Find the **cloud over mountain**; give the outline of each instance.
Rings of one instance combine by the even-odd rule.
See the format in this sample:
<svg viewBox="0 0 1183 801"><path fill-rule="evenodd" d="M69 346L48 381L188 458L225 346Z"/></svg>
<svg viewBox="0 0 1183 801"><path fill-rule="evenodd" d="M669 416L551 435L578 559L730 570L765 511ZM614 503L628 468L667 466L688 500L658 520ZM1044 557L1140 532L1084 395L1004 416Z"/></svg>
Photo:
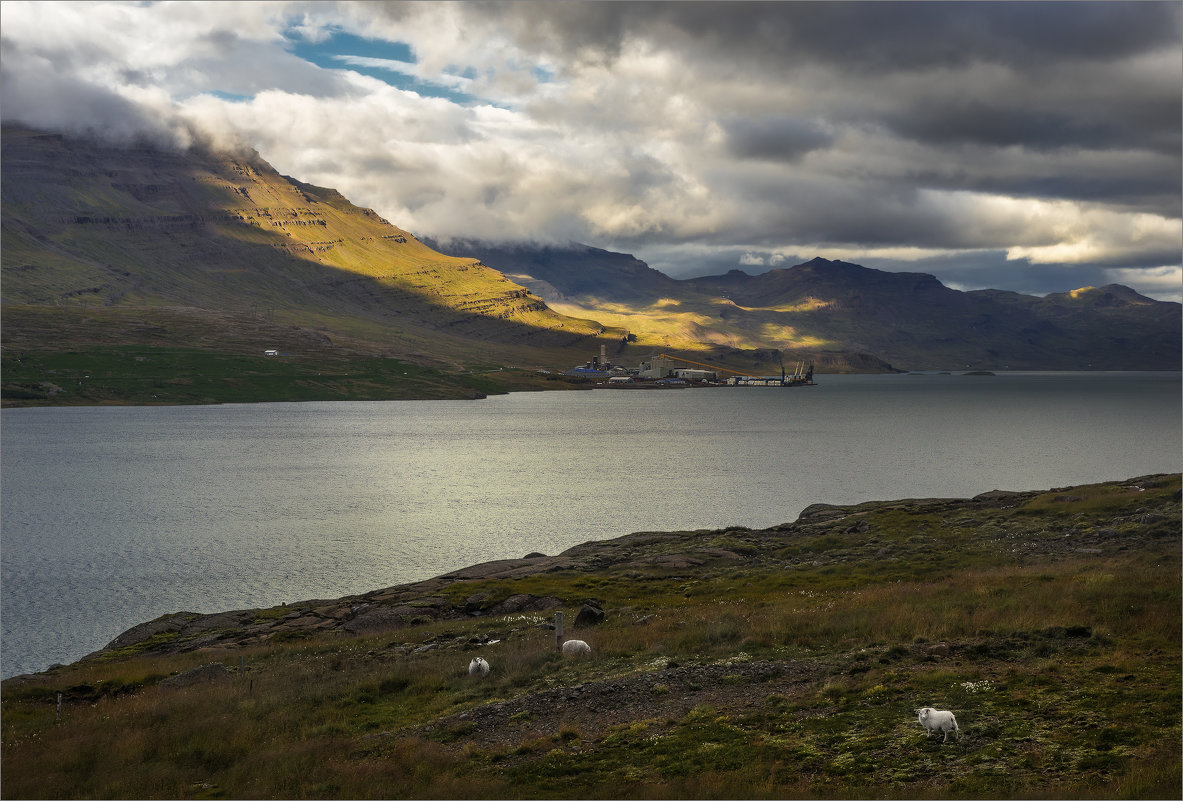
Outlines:
<svg viewBox="0 0 1183 801"><path fill-rule="evenodd" d="M723 259L766 263L816 255L890 265L925 259L924 269L965 287L997 286L1045 292L1117 278L1157 297L1178 298L1183 225L1180 221L1183 89L1180 6L1170 2L943 3L658 3L626 2L75 4L5 2L3 8L1 111L5 119L126 139L142 134L183 146L205 139L221 146L252 146L282 171L341 191L410 230L431 236L584 241L633 252L675 275L703 271Z"/></svg>

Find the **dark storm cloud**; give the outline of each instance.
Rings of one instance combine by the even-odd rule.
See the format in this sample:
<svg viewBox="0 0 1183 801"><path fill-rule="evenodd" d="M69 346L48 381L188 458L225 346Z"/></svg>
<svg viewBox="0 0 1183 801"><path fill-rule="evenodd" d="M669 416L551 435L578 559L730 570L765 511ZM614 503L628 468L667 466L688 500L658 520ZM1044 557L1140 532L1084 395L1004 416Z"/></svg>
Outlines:
<svg viewBox="0 0 1183 801"><path fill-rule="evenodd" d="M474 3L473 10L518 26L522 42L585 58L592 54L610 60L617 56L626 37L682 37L707 54L761 64L762 68L821 63L856 72L900 71L964 65L979 61L1010 64L1024 70L1067 58L1113 60L1179 41L1180 5L1174 2L1122 2L715 2L570 2L551 4L541 13L536 3Z"/></svg>
<svg viewBox="0 0 1183 801"><path fill-rule="evenodd" d="M1019 146L1039 150L1067 147L1103 149L1117 146L1177 153L1183 143L1178 133L1169 132L1169 123L1183 116L1183 99L1158 98L1137 105L1112 103L1105 108L1068 109L1033 109L1007 104L1005 100L991 101L971 97L938 105L920 102L884 114L881 121L895 133L906 138L939 144L975 143L1002 147Z"/></svg>
<svg viewBox="0 0 1183 801"><path fill-rule="evenodd" d="M810 151L828 146L833 140L833 135L816 122L811 120L784 116L744 117L735 116L721 121L728 138L728 147L732 154L740 158L767 159L777 161L794 161Z"/></svg>
<svg viewBox="0 0 1183 801"><path fill-rule="evenodd" d="M520 197L521 171L492 170L479 181L491 220L504 213L539 238L560 219L565 234L656 256L660 268L682 274L745 264L753 271L821 247L878 260L887 252L990 252L997 258L975 263L1025 290L1061 290L1100 280L1105 270L1178 263L1183 75L1180 69L1181 5L1175 2L659 2L490 3L379 5L400 33L439 11L409 43L420 58L437 65L479 63L476 74L505 73L513 62L541 65L552 80L502 100L535 126L521 144L534 147L542 130L557 139L521 163L535 199ZM452 220L464 220L444 199L435 208ZM419 217L442 236L448 221ZM1070 264L1089 272L1086 281L1069 278Z"/></svg>
<svg viewBox="0 0 1183 801"><path fill-rule="evenodd" d="M1060 172L995 174L987 170L978 170L975 175L969 164L961 174L952 175L921 169L911 176L917 184L932 188L966 190L1034 199L1050 197L1105 204L1130 211L1156 213L1176 218L1183 209L1183 199L1180 195L1177 171L1171 161L1142 159L1131 165L1128 171L1104 169L1105 165L1082 165L1080 169Z"/></svg>
<svg viewBox="0 0 1183 801"><path fill-rule="evenodd" d="M749 73L768 84L779 80L791 87L798 78L820 68L830 74L834 95L858 88L849 82L871 81L867 88L892 75L941 76L945 84L937 93L928 83L893 84L889 103L836 114L836 121L877 121L903 136L933 142L974 142L1032 147L1147 147L1176 154L1181 146L1177 125L1183 106L1178 92L1147 90L1124 62L1139 55L1179 47L1182 5L1172 2L995 2L979 3L901 2L689 2L683 3L579 2L550 4L542 14L535 4L478 3L473 12L493 16L514 30L523 46L549 51L553 58L572 65L595 59L612 64L628 41L651 39L686 55L688 64L706 63L720 74ZM1002 66L1011 79L998 86L974 86L973 70L991 65ZM1076 65L1094 67L1088 74L1076 74ZM1098 74L1097 66L1111 68L1107 75Z"/></svg>

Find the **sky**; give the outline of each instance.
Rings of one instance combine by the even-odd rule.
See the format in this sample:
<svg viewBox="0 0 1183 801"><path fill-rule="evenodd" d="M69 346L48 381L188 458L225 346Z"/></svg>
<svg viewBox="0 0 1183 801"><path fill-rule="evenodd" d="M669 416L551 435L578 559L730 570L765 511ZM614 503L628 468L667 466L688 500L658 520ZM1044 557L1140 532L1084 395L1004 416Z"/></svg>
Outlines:
<svg viewBox="0 0 1183 801"><path fill-rule="evenodd" d="M421 237L580 242L632 254L674 277L782 268L820 256L886 270L930 273L956 289L998 288L1038 295L1118 282L1160 300L1183 300L1183 4L1176 2L411 2L0 2L0 119L126 143L145 137L174 148L198 144L257 152L283 174L331 188Z"/></svg>

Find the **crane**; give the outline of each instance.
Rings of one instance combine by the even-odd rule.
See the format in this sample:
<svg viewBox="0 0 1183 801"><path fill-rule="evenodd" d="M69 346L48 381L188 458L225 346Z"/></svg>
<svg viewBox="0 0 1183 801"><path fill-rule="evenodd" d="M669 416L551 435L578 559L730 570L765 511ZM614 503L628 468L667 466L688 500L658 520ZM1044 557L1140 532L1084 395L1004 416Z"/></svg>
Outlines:
<svg viewBox="0 0 1183 801"><path fill-rule="evenodd" d="M683 362L717 371L732 373L739 376L749 377L752 373L738 371L698 362L680 357L673 356L663 352L657 358ZM804 362L798 362L793 376L794 382L803 379L805 383L812 383L812 364L807 373L802 373ZM787 379L782 355L778 350L782 372L781 381L787 383Z"/></svg>
<svg viewBox="0 0 1183 801"><path fill-rule="evenodd" d="M656 358L679 361L687 363L717 371L721 371L743 376L749 375L749 373L742 372L703 363L696 362L691 360L663 353Z"/></svg>

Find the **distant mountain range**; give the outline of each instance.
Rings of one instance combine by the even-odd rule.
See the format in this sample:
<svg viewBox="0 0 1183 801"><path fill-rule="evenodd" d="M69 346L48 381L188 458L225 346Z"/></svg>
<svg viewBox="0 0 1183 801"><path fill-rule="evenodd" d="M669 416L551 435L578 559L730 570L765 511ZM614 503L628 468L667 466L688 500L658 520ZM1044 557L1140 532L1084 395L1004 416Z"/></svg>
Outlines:
<svg viewBox="0 0 1183 801"><path fill-rule="evenodd" d="M630 256L581 245L559 246L497 245L470 240L436 245L445 251L471 254L534 292L558 312L593 318L681 348L694 341L739 348L779 347L801 351L868 352L898 367L914 369L1180 369L1183 312L1179 303L1156 301L1119 284L1091 287L1039 297L998 290L961 291L950 289L929 274L881 271L846 262L817 259L753 276L736 269L723 275L679 280L668 277Z"/></svg>
<svg viewBox="0 0 1183 801"><path fill-rule="evenodd" d="M195 347L224 352L259 353L264 346L302 352L386 355L444 365L521 364L565 368L609 346L614 359L631 364L660 349L742 369L768 369L782 350L785 361L814 360L820 372L906 368L1179 369L1180 305L1151 300L1114 285L1039 298L998 291L956 292L927 275L884 272L822 259L753 277L736 271L717 277L676 280L627 255L585 246L496 245L474 241L425 242L334 192L281 175L256 155L166 151L147 146L119 148L6 125L2 133L2 331L6 354L18 349L63 350L99 343Z"/></svg>

